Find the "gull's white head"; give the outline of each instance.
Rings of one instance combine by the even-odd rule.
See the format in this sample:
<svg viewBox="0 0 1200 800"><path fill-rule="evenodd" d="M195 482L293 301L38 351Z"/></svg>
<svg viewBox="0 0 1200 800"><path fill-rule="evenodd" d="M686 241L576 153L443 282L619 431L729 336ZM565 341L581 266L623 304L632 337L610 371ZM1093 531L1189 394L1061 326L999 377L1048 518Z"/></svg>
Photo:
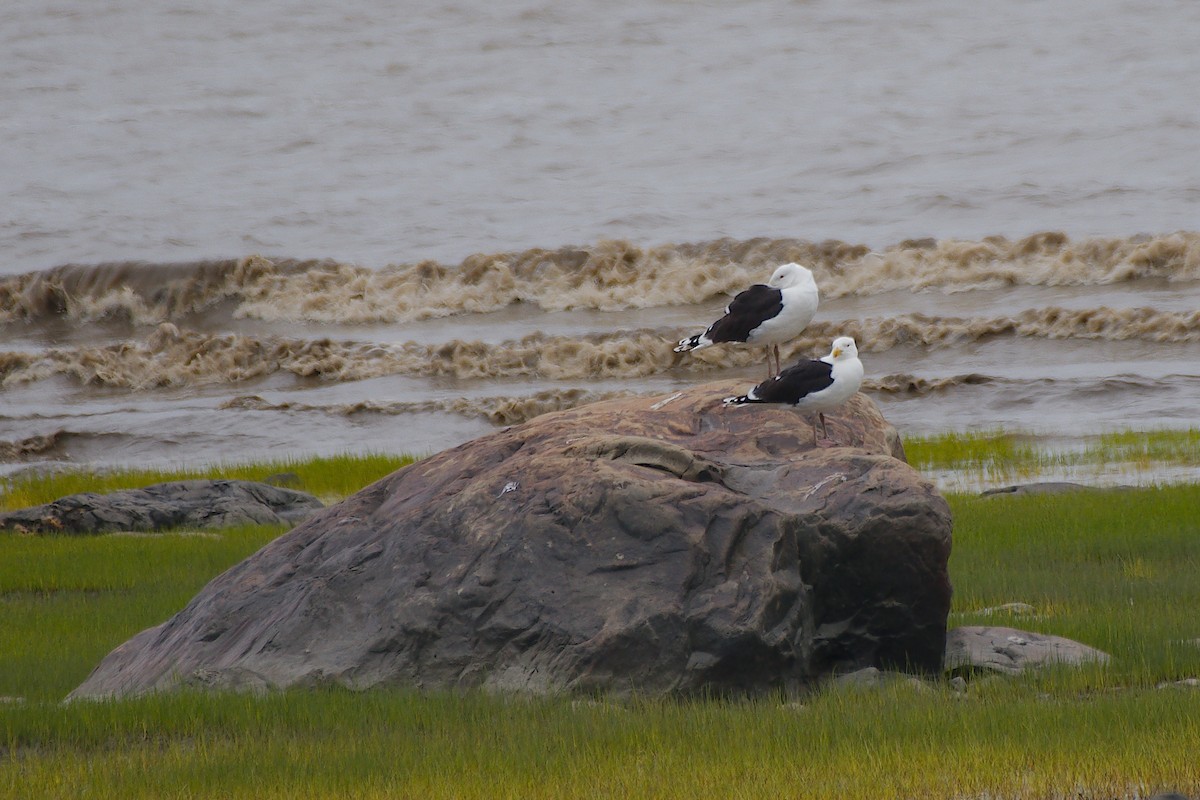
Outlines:
<svg viewBox="0 0 1200 800"><path fill-rule="evenodd" d="M769 287L783 289L804 285L810 285L815 289L815 280L810 269L796 263L789 263L780 266L775 270L768 282Z"/></svg>
<svg viewBox="0 0 1200 800"><path fill-rule="evenodd" d="M837 338L833 341L830 355L830 359L834 361L850 358L856 358L858 355L856 344L852 337L843 336Z"/></svg>

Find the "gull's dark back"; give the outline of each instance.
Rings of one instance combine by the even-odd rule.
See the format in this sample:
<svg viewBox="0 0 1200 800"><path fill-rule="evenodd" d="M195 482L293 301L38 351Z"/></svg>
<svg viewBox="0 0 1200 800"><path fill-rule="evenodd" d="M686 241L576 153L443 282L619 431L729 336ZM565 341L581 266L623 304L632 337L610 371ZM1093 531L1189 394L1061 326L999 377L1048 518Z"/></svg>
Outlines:
<svg viewBox="0 0 1200 800"><path fill-rule="evenodd" d="M795 403L800 399L812 393L829 387L832 381L831 374L833 366L825 361L813 360L794 365L782 371L779 376L762 382L753 390L754 400L761 402L776 403Z"/></svg>
<svg viewBox="0 0 1200 800"><path fill-rule="evenodd" d="M759 325L763 319L769 319L778 315L782 308L782 291L763 284L756 284L737 294L727 308L726 315L712 324L706 333L713 342L746 342L753 329Z"/></svg>

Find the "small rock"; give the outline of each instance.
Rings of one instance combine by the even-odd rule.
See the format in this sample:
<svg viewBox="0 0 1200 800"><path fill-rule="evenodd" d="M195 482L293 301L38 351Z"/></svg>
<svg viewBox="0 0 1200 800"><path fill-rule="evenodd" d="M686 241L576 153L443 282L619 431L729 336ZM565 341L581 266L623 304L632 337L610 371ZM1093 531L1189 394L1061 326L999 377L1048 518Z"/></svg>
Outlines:
<svg viewBox="0 0 1200 800"><path fill-rule="evenodd" d="M1088 490L1092 487L1070 482L1041 482L1039 483L1014 485L989 489L982 491L980 496L988 496L1004 494L1020 495L1041 494L1061 494Z"/></svg>
<svg viewBox="0 0 1200 800"><path fill-rule="evenodd" d="M836 684L844 686L867 687L878 687L881 683L883 674L878 668L872 667L868 667L856 671L838 676L833 680Z"/></svg>
<svg viewBox="0 0 1200 800"><path fill-rule="evenodd" d="M103 494L83 493L64 497L47 504L0 514L0 529L32 533L92 534L137 531L155 531L178 527L217 528L246 524L297 524L324 507L313 495L256 482L219 479L166 482L146 487Z"/></svg>
<svg viewBox="0 0 1200 800"><path fill-rule="evenodd" d="M1057 663L1079 666L1093 662L1106 663L1110 657L1106 653L1063 637L1030 632L1004 627L964 626L948 631L944 668L949 672L964 670L986 670L1016 675L1030 669Z"/></svg>
<svg viewBox="0 0 1200 800"><path fill-rule="evenodd" d="M1086 485L1070 482L1057 482L1050 481L993 488L981 492L981 496L1008 495L1054 495L1087 491L1104 491L1114 489L1129 489L1134 487L1124 486L1100 487Z"/></svg>

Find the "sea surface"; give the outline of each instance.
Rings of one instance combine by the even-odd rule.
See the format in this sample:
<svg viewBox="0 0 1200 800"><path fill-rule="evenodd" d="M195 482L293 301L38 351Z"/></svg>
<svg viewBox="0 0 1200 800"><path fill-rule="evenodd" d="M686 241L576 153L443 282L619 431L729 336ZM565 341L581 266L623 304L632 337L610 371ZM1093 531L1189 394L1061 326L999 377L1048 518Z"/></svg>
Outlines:
<svg viewBox="0 0 1200 800"><path fill-rule="evenodd" d="M838 334L857 338L871 396L903 434L1010 429L1067 442L1112 430L1198 427L1200 387L1200 4L1187 0L1005 0L987 5L933 0L686 2L681 0L413 2L6 0L0 17L0 473L57 465L194 465L349 452L434 452L541 413L621 394L657 395L716 378L762 379L762 349L728 346L675 355L672 344L712 322L733 294L790 260L811 266L823 296L816 320L784 353L786 360L822 356Z"/></svg>

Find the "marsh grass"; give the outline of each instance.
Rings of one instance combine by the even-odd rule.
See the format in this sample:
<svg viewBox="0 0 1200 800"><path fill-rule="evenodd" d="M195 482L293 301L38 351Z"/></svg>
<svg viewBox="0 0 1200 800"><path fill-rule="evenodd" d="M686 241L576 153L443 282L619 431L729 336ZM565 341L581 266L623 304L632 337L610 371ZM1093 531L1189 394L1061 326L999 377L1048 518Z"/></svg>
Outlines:
<svg viewBox="0 0 1200 800"><path fill-rule="evenodd" d="M1186 430L1127 431L1100 434L1086 451L1087 457L1095 460L1132 461L1154 461L1174 463L1200 464L1200 429L1193 428Z"/></svg>
<svg viewBox="0 0 1200 800"><path fill-rule="evenodd" d="M953 432L924 437L904 437L906 458L913 467L925 473L950 473L966 478L965 485L982 486L1007 481L1031 481L1051 474L1059 478L1104 479L1108 482L1133 482L1140 485L1182 481L1195 482L1200 476L1200 429L1182 430L1120 431L1069 439L1009 431ZM950 486L961 485L961 480L941 481Z"/></svg>
<svg viewBox="0 0 1200 800"><path fill-rule="evenodd" d="M915 469L974 469L985 472L998 471L1008 473L1024 465L1035 466L1040 463L1041 453L1032 441L1025 436L1004 431L986 432L955 432L923 437L905 437L903 441L906 458Z"/></svg>
<svg viewBox="0 0 1200 800"><path fill-rule="evenodd" d="M1015 678L974 677L960 693L947 682L898 680L873 689L832 684L802 698L657 700L533 699L392 688L354 693L332 689L254 696L181 693L117 701L57 703L101 656L141 627L158 623L182 606L207 579L275 536L278 530L244 529L213 536L0 538L0 693L25 699L0 705L0 796L74 798L802 798L1142 798L1167 789L1200 797L1200 690L1156 686L1200 674L1200 584L1200 486L1175 487L1048 496L949 497L956 523L951 575L955 588L951 624L1001 624L1074 638L1112 653L1111 664L1080 669L1057 668ZM1011 602L1026 603L1033 612L1010 618L987 610Z"/></svg>
<svg viewBox="0 0 1200 800"><path fill-rule="evenodd" d="M1050 495L954 496L955 538L950 570L955 589L951 624L1002 624L1066 636L1113 654L1113 664L1102 670L1071 670L1049 673L1068 681L1067 690L1081 690L1096 682L1098 688L1114 684L1148 686L1160 681L1200 676L1200 536L1200 485L1178 485L1144 489ZM1016 602L1033 606L1031 616L1005 622L986 610Z"/></svg>
<svg viewBox="0 0 1200 800"><path fill-rule="evenodd" d="M67 495L86 492L104 493L122 489L136 488L167 481L220 478L261 481L273 476L283 476L282 485L308 492L325 501L340 500L378 479L416 460L413 456L376 454L348 455L280 460L251 464L220 464L188 469L160 469L70 470L47 474L25 473L0 481L0 511L44 504Z"/></svg>
<svg viewBox="0 0 1200 800"><path fill-rule="evenodd" d="M34 787L53 797L392 798L750 798L1079 797L1120 797L1172 787L1189 791L1199 787L1193 751L1180 743L1200 741L1195 695L1142 691L1071 701L1035 698L1022 687L993 687L961 696L941 688L922 693L900 684L877 690L827 690L796 704L770 698L751 701L683 701L575 702L562 698L527 701L483 695L393 691L285 693L266 697L175 695L114 702L6 710L8 764L0 768L0 790L15 798Z"/></svg>
<svg viewBox="0 0 1200 800"><path fill-rule="evenodd" d="M285 529L277 527L253 526L223 530L218 534L113 535L86 537L0 535L0 696L22 696L32 700L58 700L82 680L108 651L140 630L158 624L183 607L208 580L257 550Z"/></svg>

